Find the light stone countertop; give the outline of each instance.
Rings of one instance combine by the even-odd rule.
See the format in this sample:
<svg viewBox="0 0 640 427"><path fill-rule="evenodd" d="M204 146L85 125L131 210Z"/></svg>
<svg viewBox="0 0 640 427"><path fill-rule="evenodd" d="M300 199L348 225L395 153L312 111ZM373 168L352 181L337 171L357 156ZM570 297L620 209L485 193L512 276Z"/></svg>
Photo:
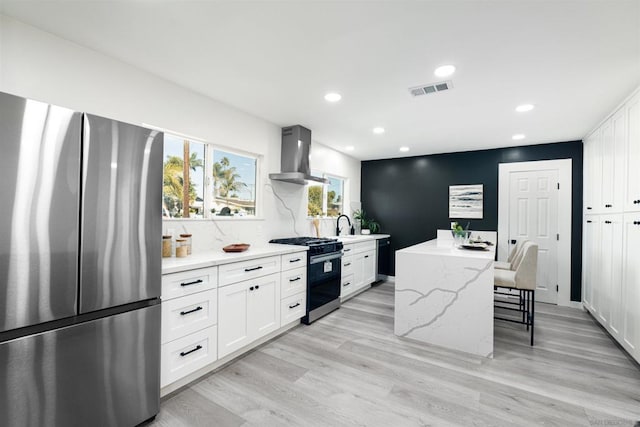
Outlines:
<svg viewBox="0 0 640 427"><path fill-rule="evenodd" d="M397 253L409 253L430 255L447 256L470 258L487 259L493 260L495 256L495 245L489 246L487 250L474 250L454 247L453 240L443 240L434 239L399 250Z"/></svg>
<svg viewBox="0 0 640 427"><path fill-rule="evenodd" d="M272 256L298 252L307 251L308 247L302 246L275 244L268 243L263 246L257 247L251 246L246 252L232 253L226 253L221 250L217 251L210 250L192 254L184 258L162 258L162 274L174 273L196 269L249 260Z"/></svg>
<svg viewBox="0 0 640 427"><path fill-rule="evenodd" d="M390 234L372 234L368 235L351 235L333 236L330 238L336 238L344 244L364 242L364 241L368 241L381 239L390 237Z"/></svg>

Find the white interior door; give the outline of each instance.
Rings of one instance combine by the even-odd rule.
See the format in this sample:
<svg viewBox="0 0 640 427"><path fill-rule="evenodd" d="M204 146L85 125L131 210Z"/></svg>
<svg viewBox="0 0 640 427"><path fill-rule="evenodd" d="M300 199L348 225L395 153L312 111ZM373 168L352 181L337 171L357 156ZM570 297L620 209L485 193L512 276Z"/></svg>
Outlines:
<svg viewBox="0 0 640 427"><path fill-rule="evenodd" d="M549 303L557 304L558 292L558 265L558 169L546 170L516 171L510 172L509 199L509 248L513 247L517 241L526 239L538 244L538 259L536 300Z"/></svg>

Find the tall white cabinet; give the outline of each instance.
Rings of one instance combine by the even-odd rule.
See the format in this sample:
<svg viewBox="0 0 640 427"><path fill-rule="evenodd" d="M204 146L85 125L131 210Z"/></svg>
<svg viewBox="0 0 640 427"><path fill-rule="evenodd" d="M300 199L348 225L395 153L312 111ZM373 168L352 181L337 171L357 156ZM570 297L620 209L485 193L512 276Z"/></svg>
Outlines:
<svg viewBox="0 0 640 427"><path fill-rule="evenodd" d="M634 94L608 117L601 125L584 139L584 195L583 250L583 305L636 360L640 361L640 257L640 158L640 88Z"/></svg>

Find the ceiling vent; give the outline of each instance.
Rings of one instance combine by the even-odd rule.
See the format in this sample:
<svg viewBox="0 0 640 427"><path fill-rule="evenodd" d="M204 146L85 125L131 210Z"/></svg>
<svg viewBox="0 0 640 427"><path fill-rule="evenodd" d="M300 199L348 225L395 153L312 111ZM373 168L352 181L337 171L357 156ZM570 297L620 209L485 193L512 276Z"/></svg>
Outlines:
<svg viewBox="0 0 640 427"><path fill-rule="evenodd" d="M444 81L442 82L423 85L418 86L409 88L410 94L414 97L431 94L434 93L449 90L453 88L452 81Z"/></svg>

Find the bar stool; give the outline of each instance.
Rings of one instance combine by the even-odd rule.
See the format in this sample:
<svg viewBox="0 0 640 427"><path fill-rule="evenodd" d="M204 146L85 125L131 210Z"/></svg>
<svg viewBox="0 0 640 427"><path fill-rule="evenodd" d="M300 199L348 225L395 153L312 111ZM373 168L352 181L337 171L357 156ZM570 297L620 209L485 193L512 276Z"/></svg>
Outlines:
<svg viewBox="0 0 640 427"><path fill-rule="evenodd" d="M524 244L530 240L523 239L523 240L518 241L514 247L511 251L508 257L507 261L496 261L493 266L497 269L511 270L516 257L520 252Z"/></svg>
<svg viewBox="0 0 640 427"><path fill-rule="evenodd" d="M520 312L522 313L522 320L515 320L517 319L494 316L495 319L513 322L526 325L528 331L530 327L530 345L534 346L535 294L537 269L538 245L531 242L525 242L522 246L520 256L514 259L513 270L494 269L494 290L499 294L514 295L509 293L502 293L497 291L500 289L505 289L509 291L518 290L521 295L521 303L510 303L506 301L495 300L494 307ZM518 304L518 308L502 305L503 304Z"/></svg>

